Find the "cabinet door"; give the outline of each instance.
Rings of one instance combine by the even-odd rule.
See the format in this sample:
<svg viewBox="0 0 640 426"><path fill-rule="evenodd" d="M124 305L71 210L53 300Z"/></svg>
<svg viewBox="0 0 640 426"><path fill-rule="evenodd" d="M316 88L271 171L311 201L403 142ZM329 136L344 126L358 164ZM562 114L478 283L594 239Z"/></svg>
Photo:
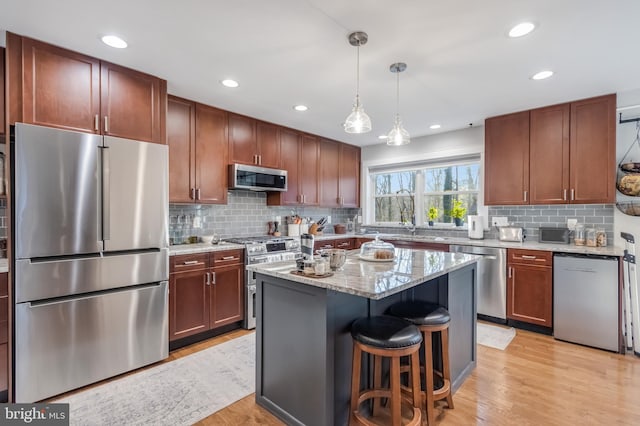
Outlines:
<svg viewBox="0 0 640 426"><path fill-rule="evenodd" d="M196 141L194 166L195 170L196 198L198 203L210 203L225 204L227 200L228 176L228 150L227 127L227 113L222 110L196 103Z"/></svg>
<svg viewBox="0 0 640 426"><path fill-rule="evenodd" d="M244 293L245 289L243 277L244 272L244 268L243 264L236 264L212 269L213 278L210 288L210 303L211 307L210 316L210 322L211 328L214 328L239 321L244 318Z"/></svg>
<svg viewBox="0 0 640 426"><path fill-rule="evenodd" d="M326 249L330 249L335 248L335 244L334 240L326 240L322 241L314 241L314 250Z"/></svg>
<svg viewBox="0 0 640 426"><path fill-rule="evenodd" d="M231 163L241 163L254 165L258 165L258 160L256 136L256 121L249 117L233 114L229 114L229 155Z"/></svg>
<svg viewBox="0 0 640 426"><path fill-rule="evenodd" d="M293 130L282 128L280 131L280 136L281 158L280 167L288 171L288 190L285 192L271 192L267 194L267 205L297 205L301 200L300 194L301 189L299 181L300 155L300 149L299 134Z"/></svg>
<svg viewBox="0 0 640 426"><path fill-rule="evenodd" d="M306 205L319 205L319 142L317 137L308 135L301 135L300 172L300 188L303 199L302 203Z"/></svg>
<svg viewBox="0 0 640 426"><path fill-rule="evenodd" d="M529 323L548 327L552 327L552 268L528 265L513 264L509 264L509 275L507 289L507 318Z"/></svg>
<svg viewBox="0 0 640 426"><path fill-rule="evenodd" d="M340 162L340 144L333 141L322 139L319 145L319 150L320 198L319 202L322 207L336 207L340 206L339 191L339 186L338 182L339 178Z"/></svg>
<svg viewBox="0 0 640 426"><path fill-rule="evenodd" d="M169 339L173 340L202 332L209 329L210 307L208 297L207 273L208 269L200 269L202 270L175 273L170 275L169 300Z"/></svg>
<svg viewBox="0 0 640 426"><path fill-rule="evenodd" d="M343 239L338 239L334 241L335 248L340 249L350 250L354 248L355 243L355 239L353 238L347 238Z"/></svg>
<svg viewBox="0 0 640 426"><path fill-rule="evenodd" d="M616 165L615 161L616 127L615 111L616 105L616 95L614 94L571 103L570 158L570 186L572 194L571 203L615 203L615 187Z"/></svg>
<svg viewBox="0 0 640 426"><path fill-rule="evenodd" d="M106 62L101 62L101 109L103 133L113 136L149 142L164 144L166 139L163 130L166 111L166 82L156 77Z"/></svg>
<svg viewBox="0 0 640 426"><path fill-rule="evenodd" d="M98 122L100 111L100 65L99 60L24 37L22 42L23 52L23 121L27 123L91 133L100 133Z"/></svg>
<svg viewBox="0 0 640 426"><path fill-rule="evenodd" d="M529 111L522 112L486 119L485 127L485 205L519 205L528 204L529 176Z"/></svg>
<svg viewBox="0 0 640 426"><path fill-rule="evenodd" d="M274 168L280 168L280 158L281 154L280 143L280 130L279 126L268 123L258 121L256 125L257 141L259 159L259 163L261 166Z"/></svg>
<svg viewBox="0 0 640 426"><path fill-rule="evenodd" d="M5 134L5 49L0 46L0 135Z"/></svg>
<svg viewBox="0 0 640 426"><path fill-rule="evenodd" d="M530 111L530 204L550 204L567 203L570 195L569 180L569 128L570 104L562 104Z"/></svg>
<svg viewBox="0 0 640 426"><path fill-rule="evenodd" d="M351 207L355 208L359 207L360 156L360 148L351 145L341 144L339 179L339 191L340 203L342 207Z"/></svg>
<svg viewBox="0 0 640 426"><path fill-rule="evenodd" d="M166 127L169 150L169 201L173 203L186 203L194 201L195 193L195 171L193 165L195 158L195 103L182 99L170 96L168 102L167 122Z"/></svg>

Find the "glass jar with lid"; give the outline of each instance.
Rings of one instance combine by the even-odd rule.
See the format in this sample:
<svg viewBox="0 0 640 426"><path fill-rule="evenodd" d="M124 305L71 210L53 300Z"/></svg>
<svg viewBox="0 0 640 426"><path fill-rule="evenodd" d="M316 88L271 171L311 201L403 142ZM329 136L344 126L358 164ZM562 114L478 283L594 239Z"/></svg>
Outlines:
<svg viewBox="0 0 640 426"><path fill-rule="evenodd" d="M362 244L360 251L360 257L366 260L377 260L375 261L393 260L395 256L395 248L393 244L380 240L378 235L375 240Z"/></svg>
<svg viewBox="0 0 640 426"><path fill-rule="evenodd" d="M606 247L607 245L607 237L606 232L604 228L596 228L596 246L599 247Z"/></svg>
<svg viewBox="0 0 640 426"><path fill-rule="evenodd" d="M595 228L587 228L586 231L586 246L592 247L596 247L596 232Z"/></svg>
<svg viewBox="0 0 640 426"><path fill-rule="evenodd" d="M578 224L576 224L574 232L574 244L578 246L584 246L585 244L585 232L584 225Z"/></svg>

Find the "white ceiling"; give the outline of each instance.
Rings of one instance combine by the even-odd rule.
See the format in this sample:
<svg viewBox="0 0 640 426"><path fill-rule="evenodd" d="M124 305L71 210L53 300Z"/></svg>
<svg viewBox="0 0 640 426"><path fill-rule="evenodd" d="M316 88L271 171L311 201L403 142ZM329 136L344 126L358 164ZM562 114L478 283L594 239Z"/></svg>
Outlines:
<svg viewBox="0 0 640 426"><path fill-rule="evenodd" d="M82 0L0 0L0 29L29 36L168 79L168 93L360 146L380 143L376 136L389 132L395 111L395 75L389 71L389 65L400 60L409 66L400 77L400 114L412 138L481 124L489 116L640 87L640 0L561 0L439 0L224 0L118 0L104 1ZM359 29L369 33L369 42L360 49L360 96L373 124L373 131L363 135L347 135L342 129L342 122L349 114L355 93L356 49L347 42L348 33ZM515 40L505 36L511 26L523 20L533 20L539 26L532 34ZM122 36L130 44L126 50L116 50L103 45L98 38L108 32ZM528 77L543 69L552 69L556 74L549 80L533 81ZM241 87L228 90L218 83L223 78L237 79ZM309 106L309 111L300 114L291 108L300 102ZM434 122L443 125L438 131L428 129Z"/></svg>

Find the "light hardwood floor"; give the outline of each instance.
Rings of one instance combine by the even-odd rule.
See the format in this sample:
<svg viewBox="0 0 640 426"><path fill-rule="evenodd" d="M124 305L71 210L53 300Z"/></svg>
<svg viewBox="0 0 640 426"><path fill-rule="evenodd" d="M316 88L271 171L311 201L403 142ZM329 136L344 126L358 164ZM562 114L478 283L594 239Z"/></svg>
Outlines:
<svg viewBox="0 0 640 426"><path fill-rule="evenodd" d="M505 351L478 345L478 367L454 395L455 410L438 408L436 425L553 425L640 425L640 358L630 355L625 356L555 340L551 337L517 329L517 335ZM198 422L199 425L283 425L279 420L257 405L253 394ZM247 333L247 331L237 331L173 352L170 359L175 359Z"/></svg>

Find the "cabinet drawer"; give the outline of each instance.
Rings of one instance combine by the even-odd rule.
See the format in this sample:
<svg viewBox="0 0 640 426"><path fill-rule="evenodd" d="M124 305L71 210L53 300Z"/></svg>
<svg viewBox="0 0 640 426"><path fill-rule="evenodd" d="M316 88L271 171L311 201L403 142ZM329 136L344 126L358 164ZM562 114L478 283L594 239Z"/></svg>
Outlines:
<svg viewBox="0 0 640 426"><path fill-rule="evenodd" d="M350 238L346 238L348 239L342 239L334 240L334 244L335 248L341 249L345 249L349 250L354 248L354 239Z"/></svg>
<svg viewBox="0 0 640 426"><path fill-rule="evenodd" d="M335 248L335 241L333 240L329 240L325 241L316 241L314 244L314 248L315 250L326 249L330 249Z"/></svg>
<svg viewBox="0 0 640 426"><path fill-rule="evenodd" d="M212 263L212 267L216 267L220 266L225 265L235 264L244 262L244 257L243 250L227 250L223 251L213 252L211 255Z"/></svg>
<svg viewBox="0 0 640 426"><path fill-rule="evenodd" d="M201 254L180 255L170 256L170 273L188 271L204 269L209 267L209 253L203 253Z"/></svg>
<svg viewBox="0 0 640 426"><path fill-rule="evenodd" d="M552 267L552 252L548 251L533 250L513 249L508 249L508 263L514 263L534 265L546 266Z"/></svg>

